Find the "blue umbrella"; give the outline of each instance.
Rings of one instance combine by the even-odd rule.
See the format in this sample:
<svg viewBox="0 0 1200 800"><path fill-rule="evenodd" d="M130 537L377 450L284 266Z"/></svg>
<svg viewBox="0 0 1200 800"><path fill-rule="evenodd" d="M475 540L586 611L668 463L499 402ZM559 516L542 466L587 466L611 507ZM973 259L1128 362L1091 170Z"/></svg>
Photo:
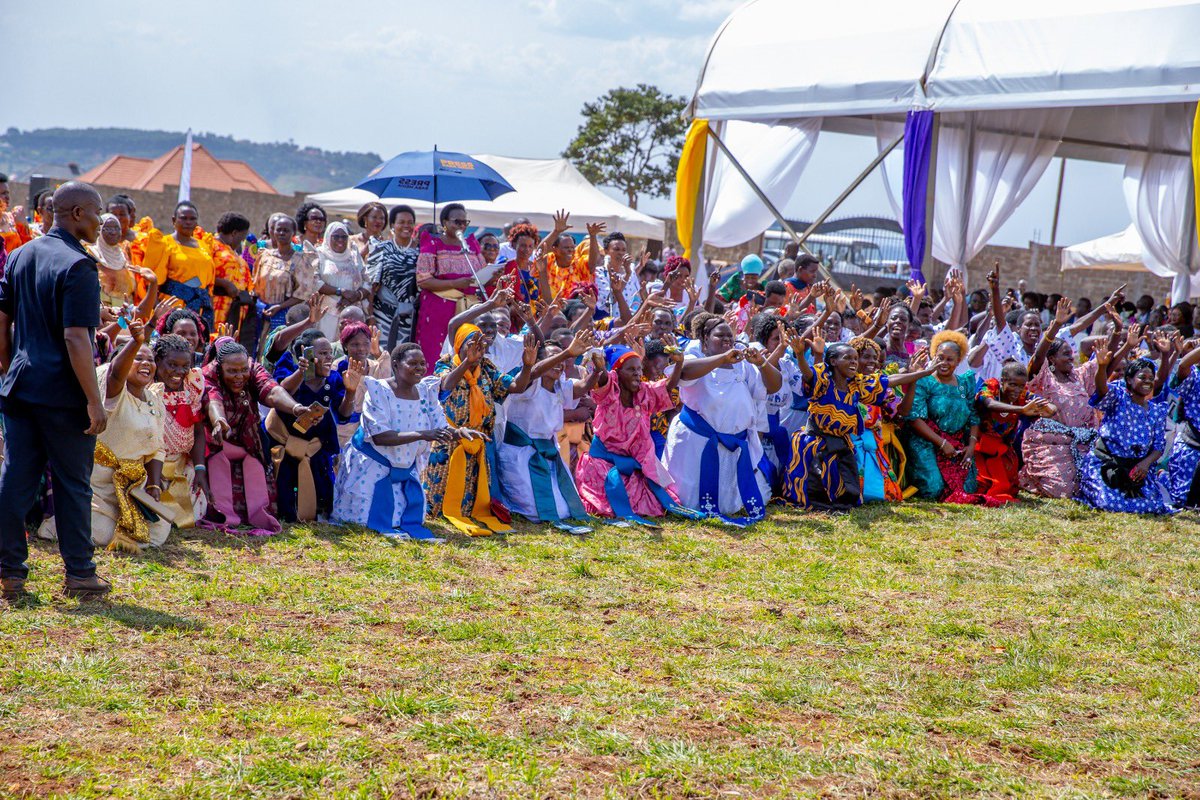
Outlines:
<svg viewBox="0 0 1200 800"><path fill-rule="evenodd" d="M490 200L515 190L501 175L484 163L466 154L438 150L420 151L402 153L382 163L371 171L355 188L367 190L381 197L421 200L434 203L467 200Z"/></svg>

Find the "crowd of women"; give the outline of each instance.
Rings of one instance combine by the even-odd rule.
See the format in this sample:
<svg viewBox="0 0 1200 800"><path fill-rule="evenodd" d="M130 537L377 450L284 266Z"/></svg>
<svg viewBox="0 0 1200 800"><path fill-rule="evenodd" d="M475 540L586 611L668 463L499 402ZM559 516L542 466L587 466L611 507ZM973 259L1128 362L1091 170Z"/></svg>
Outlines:
<svg viewBox="0 0 1200 800"><path fill-rule="evenodd" d="M695 273L687 258L633 256L623 235L592 223L577 242L563 212L547 236L520 219L503 234L468 235L470 220L461 204L444 205L436 222L420 226L411 207L367 203L350 227L309 202L292 214L273 214L257 236L244 216L228 212L206 233L193 203L179 203L165 232L138 214L130 196L111 197L92 253L98 262L105 326L97 335L97 376L110 418L96 445L92 508L94 544L129 551L164 543L173 525L268 535L289 522L315 520L362 525L389 536L436 542L426 522L437 517L473 537L508 532L515 516L584 534L598 523L653 526L665 515L743 526L762 519L773 502L822 511L916 498L993 506L1013 502L1021 493L1078 500L1102 510L1162 514L1200 505L1200 352L1186 303L1162 313L1141 301L1129 306L1120 289L1100 304L1004 288L998 269L987 275L987 289L969 294L954 271L938 289L912 283L900 293L845 291L819 279L813 257L783 260L768 281L759 256L748 256L728 279ZM54 536L53 499L47 480L39 531Z"/></svg>

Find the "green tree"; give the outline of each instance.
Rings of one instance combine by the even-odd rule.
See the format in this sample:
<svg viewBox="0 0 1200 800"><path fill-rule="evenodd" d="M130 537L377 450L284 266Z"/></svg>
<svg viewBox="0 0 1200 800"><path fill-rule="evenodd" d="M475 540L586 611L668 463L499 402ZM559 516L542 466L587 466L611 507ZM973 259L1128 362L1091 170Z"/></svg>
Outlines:
<svg viewBox="0 0 1200 800"><path fill-rule="evenodd" d="M639 193L654 197L667 196L671 191L687 125L682 115L686 100L666 94L654 86L639 84L634 89L622 88L613 89L594 102L585 103L582 112L585 121L563 154L593 183L615 187L625 193L629 207L636 208Z"/></svg>

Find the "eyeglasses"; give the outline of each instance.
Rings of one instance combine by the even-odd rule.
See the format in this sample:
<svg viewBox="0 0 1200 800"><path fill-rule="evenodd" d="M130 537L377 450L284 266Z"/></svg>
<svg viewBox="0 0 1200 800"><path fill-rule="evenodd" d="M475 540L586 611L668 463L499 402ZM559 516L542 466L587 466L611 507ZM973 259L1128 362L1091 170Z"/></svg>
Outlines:
<svg viewBox="0 0 1200 800"><path fill-rule="evenodd" d="M486 243L481 245L482 249L487 250L499 250L499 243Z"/></svg>
<svg viewBox="0 0 1200 800"><path fill-rule="evenodd" d="M463 225L465 226L470 224L470 220L465 218L460 218L456 219L451 219L447 221L451 224L458 225Z"/></svg>

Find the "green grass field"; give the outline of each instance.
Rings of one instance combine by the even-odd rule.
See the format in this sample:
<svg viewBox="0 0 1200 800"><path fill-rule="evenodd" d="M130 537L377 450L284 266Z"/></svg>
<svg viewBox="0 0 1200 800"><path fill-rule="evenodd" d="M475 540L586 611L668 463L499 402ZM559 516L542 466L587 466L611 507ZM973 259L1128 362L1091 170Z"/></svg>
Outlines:
<svg viewBox="0 0 1200 800"><path fill-rule="evenodd" d="M34 549L31 602L0 612L0 795L83 797L670 797L1019 795L1033 797L1200 796L1200 527L1194 514L1165 520L1098 514L1068 503L1029 502L1001 511L919 504L868 508L841 518L781 511L748 532L710 526L623 530L605 527L587 539L527 526L503 539L452 540L439 548L393 544L371 533L299 527L267 541L192 532L141 558L103 555L100 572L117 584L111 602L79 603L61 598L61 562L44 542Z"/></svg>

